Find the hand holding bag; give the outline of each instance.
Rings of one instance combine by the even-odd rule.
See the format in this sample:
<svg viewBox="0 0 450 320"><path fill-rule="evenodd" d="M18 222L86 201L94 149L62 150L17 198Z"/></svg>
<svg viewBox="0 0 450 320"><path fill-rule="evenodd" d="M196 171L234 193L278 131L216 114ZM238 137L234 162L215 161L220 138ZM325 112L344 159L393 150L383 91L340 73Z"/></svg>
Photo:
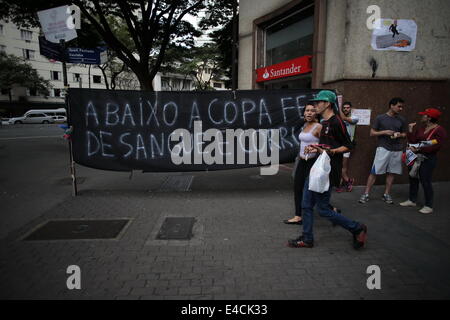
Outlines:
<svg viewBox="0 0 450 320"><path fill-rule="evenodd" d="M323 193L329 190L330 184L329 176L331 171L330 158L325 150L318 158L315 162L311 169L309 177L309 190L315 192L319 193Z"/></svg>

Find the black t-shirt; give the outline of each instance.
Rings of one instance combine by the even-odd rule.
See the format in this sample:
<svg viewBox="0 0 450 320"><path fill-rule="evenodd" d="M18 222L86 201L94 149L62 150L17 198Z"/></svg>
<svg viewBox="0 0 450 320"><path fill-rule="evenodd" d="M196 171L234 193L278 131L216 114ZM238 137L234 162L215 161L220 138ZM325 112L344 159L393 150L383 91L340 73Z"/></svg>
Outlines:
<svg viewBox="0 0 450 320"><path fill-rule="evenodd" d="M322 127L321 135L320 140L320 144L330 145L332 150L343 146L353 150L353 145L347 131L344 123L340 117L334 114L330 119L321 121ZM342 171L343 153L338 153L340 154L330 155L330 163L331 167L330 178L330 183L332 186L339 187L341 178Z"/></svg>

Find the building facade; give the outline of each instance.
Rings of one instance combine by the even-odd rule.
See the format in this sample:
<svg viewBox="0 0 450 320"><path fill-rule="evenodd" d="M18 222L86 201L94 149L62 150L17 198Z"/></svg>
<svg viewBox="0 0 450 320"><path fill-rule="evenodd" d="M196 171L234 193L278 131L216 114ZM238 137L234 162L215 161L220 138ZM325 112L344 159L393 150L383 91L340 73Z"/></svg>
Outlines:
<svg viewBox="0 0 450 320"><path fill-rule="evenodd" d="M29 109L34 108L50 108L63 107L64 103L64 87L62 69L62 63L48 59L40 54L38 37L40 33L40 28L21 28L10 22L0 21L0 51L20 57L22 57L36 69L39 75L43 78L50 81L52 88L48 97L44 97L39 93L30 88L18 87L13 88L11 93L12 103L15 109L8 109L10 113L20 114ZM68 83L70 87L76 87L102 89L106 88L104 82L104 78L100 69L96 66L89 66L73 64L67 64L67 73ZM10 105L8 92L4 88L0 88L0 109L5 108Z"/></svg>
<svg viewBox="0 0 450 320"><path fill-rule="evenodd" d="M239 89L261 89L298 88L333 89L343 96L343 100L352 102L355 109L371 110L371 124L377 115L387 112L390 99L394 97L402 97L407 103L402 115L410 122L416 122L418 118L417 112L429 107L438 107L444 112L440 124L450 132L449 104L450 100L450 31L448 21L450 14L450 2L445 0L422 1L418 0L378 1L357 0L262 0L257 2L250 0L241 0L239 14ZM371 27L377 12L384 23L410 22L417 27L413 46L409 51L381 50L373 44L374 32ZM376 146L376 138L370 137L370 126L358 125L356 133L356 148L352 156L350 172L356 179L357 184L365 184L372 162ZM450 160L450 147L445 145L439 156L439 165L435 180L450 180L450 170L446 165ZM395 182L407 182L407 174ZM407 31L400 28L400 33Z"/></svg>
<svg viewBox="0 0 450 320"><path fill-rule="evenodd" d="M21 28L10 22L0 21L0 51L24 58L38 73L43 78L51 82L50 96L46 97L31 88L15 87L11 90L11 98L6 88L0 88L0 115L7 117L21 115L29 109L55 108L64 107L64 88L62 66L61 62L55 61L41 55L39 49L39 42L40 28ZM100 68L95 65L68 64L67 70L68 87L100 89L106 89L105 78ZM195 90L195 83L192 77L174 73L165 74L158 72L153 81L154 91L174 91ZM116 89L131 90L139 90L140 86L136 76L130 72L122 72L116 80ZM225 82L221 80L211 80L211 86L217 90L225 90ZM111 84L111 80L107 75L107 82ZM209 76L205 73L204 77Z"/></svg>

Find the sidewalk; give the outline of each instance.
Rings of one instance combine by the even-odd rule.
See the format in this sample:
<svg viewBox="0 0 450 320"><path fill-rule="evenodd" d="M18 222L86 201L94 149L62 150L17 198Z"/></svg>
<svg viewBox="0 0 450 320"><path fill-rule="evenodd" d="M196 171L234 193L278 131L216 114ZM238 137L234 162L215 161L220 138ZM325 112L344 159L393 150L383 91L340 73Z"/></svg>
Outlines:
<svg viewBox="0 0 450 320"><path fill-rule="evenodd" d="M410 208L401 208L398 203L407 199L407 185L395 185L393 196L396 205L387 205L381 199L382 187L375 187L369 203L362 205L357 202L363 187L356 187L352 193L333 194L332 203L341 209L345 215L368 225L368 243L365 249L356 252L352 247L352 237L348 232L315 215L315 247L311 249L294 249L286 247L286 240L298 236L299 227L284 225L281 220L291 217L293 210L292 180L289 170L284 169L276 176L259 176L259 169L177 174L135 174L131 181L128 174L105 172L78 167L78 175L84 182L79 185L80 195L74 198L70 196L70 184L62 187L67 193L65 199L33 220L10 232L0 241L0 299L255 299L450 299L450 218L448 211L450 183L435 183L435 214L425 216ZM45 241L27 242L18 240L38 225L50 219L108 219L122 217L132 218L131 223L119 240L71 241ZM161 241L154 238L165 217L196 217L192 241ZM161 192L161 186L168 176L194 176L190 190L185 192ZM370 275L365 272L369 265L378 265L381 269L381 290L368 290L365 283ZM68 290L66 269L70 265L78 265L81 269L81 290ZM5 207L2 220L14 219L14 208Z"/></svg>

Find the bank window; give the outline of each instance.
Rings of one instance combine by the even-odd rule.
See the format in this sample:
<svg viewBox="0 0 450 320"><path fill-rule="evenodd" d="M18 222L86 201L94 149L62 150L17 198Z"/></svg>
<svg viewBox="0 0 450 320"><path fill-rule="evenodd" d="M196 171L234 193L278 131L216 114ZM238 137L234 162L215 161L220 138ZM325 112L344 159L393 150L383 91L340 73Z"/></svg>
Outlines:
<svg viewBox="0 0 450 320"><path fill-rule="evenodd" d="M222 88L222 84L220 83L214 82L213 84L214 88Z"/></svg>
<svg viewBox="0 0 450 320"><path fill-rule="evenodd" d="M100 84L101 84L101 76L97 75L94 75L93 78L93 83Z"/></svg>
<svg viewBox="0 0 450 320"><path fill-rule="evenodd" d="M265 64L266 66L279 63L299 57L312 54L313 52L314 15L314 6L308 7L281 19L269 26L265 30L265 55L266 59Z"/></svg>
<svg viewBox="0 0 450 320"><path fill-rule="evenodd" d="M24 59L29 60L34 60L35 56L35 51L33 50L26 49L22 49L23 53L23 55Z"/></svg>
<svg viewBox="0 0 450 320"><path fill-rule="evenodd" d="M28 41L32 40L32 32L27 30L23 30L22 28L21 33L21 39L24 40L28 40Z"/></svg>

